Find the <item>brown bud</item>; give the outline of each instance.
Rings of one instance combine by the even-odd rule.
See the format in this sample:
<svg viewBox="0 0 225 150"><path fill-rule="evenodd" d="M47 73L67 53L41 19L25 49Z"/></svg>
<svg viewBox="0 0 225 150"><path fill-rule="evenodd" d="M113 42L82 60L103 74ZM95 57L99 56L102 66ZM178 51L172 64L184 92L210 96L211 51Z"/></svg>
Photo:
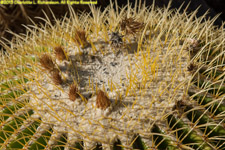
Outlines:
<svg viewBox="0 0 225 150"><path fill-rule="evenodd" d="M108 107L109 107L111 103L109 99L102 90L99 90L97 94L96 103L96 107L101 109L104 110Z"/></svg>
<svg viewBox="0 0 225 150"><path fill-rule="evenodd" d="M134 34L140 31L144 28L144 23L136 21L135 20L134 18L129 18L125 17L120 24L121 29L127 33L125 34Z"/></svg>
<svg viewBox="0 0 225 150"><path fill-rule="evenodd" d="M172 110L179 110L180 112L184 112L193 108L194 106L191 104L189 104L191 103L186 100L178 100L180 101L176 101L174 106L173 106Z"/></svg>
<svg viewBox="0 0 225 150"><path fill-rule="evenodd" d="M48 54L43 54L40 59L40 62L42 66L43 67L48 70L50 71L54 69L54 67L55 67L53 62L51 56L47 55Z"/></svg>
<svg viewBox="0 0 225 150"><path fill-rule="evenodd" d="M187 68L188 71L191 72L197 67L192 63L190 64L189 65Z"/></svg>
<svg viewBox="0 0 225 150"><path fill-rule="evenodd" d="M52 72L52 78L53 82L57 85L59 85L63 83L63 81L59 73L59 70L58 69L54 69Z"/></svg>
<svg viewBox="0 0 225 150"><path fill-rule="evenodd" d="M70 87L69 92L69 98L71 101L75 101L76 99L79 95L77 92L78 92L78 89L76 85L74 84L73 83Z"/></svg>
<svg viewBox="0 0 225 150"><path fill-rule="evenodd" d="M64 51L62 47L60 46L58 46L54 48L54 52L56 56L57 59L63 61L61 60L66 60L66 56Z"/></svg>
<svg viewBox="0 0 225 150"><path fill-rule="evenodd" d="M76 29L75 31L74 38L73 39L75 43L82 46L83 47L84 47L88 44L86 34L87 33L83 30Z"/></svg>

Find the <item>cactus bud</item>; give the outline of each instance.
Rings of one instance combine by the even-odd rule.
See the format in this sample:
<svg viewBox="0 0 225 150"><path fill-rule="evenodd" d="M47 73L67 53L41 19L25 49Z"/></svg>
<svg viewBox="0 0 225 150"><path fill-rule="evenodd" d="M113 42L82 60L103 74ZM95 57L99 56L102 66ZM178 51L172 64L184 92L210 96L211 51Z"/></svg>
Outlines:
<svg viewBox="0 0 225 150"><path fill-rule="evenodd" d="M104 110L108 107L109 107L111 103L109 99L106 95L102 90L99 90L97 94L96 103L96 107L101 109Z"/></svg>
<svg viewBox="0 0 225 150"><path fill-rule="evenodd" d="M73 83L70 87L69 92L69 98L71 101L75 101L78 96L79 96L77 92L78 92L78 89L76 85L74 84Z"/></svg>
<svg viewBox="0 0 225 150"><path fill-rule="evenodd" d="M63 61L61 60L66 60L66 56L64 51L62 47L60 46L58 46L54 48L54 52L56 56L57 59Z"/></svg>
<svg viewBox="0 0 225 150"><path fill-rule="evenodd" d="M54 83L54 84L59 85L60 85L64 82L63 81L60 74L59 75L59 70L57 69L53 69L52 74L52 79Z"/></svg>
<svg viewBox="0 0 225 150"><path fill-rule="evenodd" d="M43 54L40 59L40 64L41 62L42 67L46 68L45 69L50 71L54 69L54 67L55 67L53 62L51 56L47 55L48 54Z"/></svg>

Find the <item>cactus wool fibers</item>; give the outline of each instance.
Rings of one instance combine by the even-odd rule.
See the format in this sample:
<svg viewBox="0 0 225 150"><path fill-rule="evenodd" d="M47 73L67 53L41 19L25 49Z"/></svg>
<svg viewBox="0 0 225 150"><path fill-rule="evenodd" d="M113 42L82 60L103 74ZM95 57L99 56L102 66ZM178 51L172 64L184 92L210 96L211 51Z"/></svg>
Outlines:
<svg viewBox="0 0 225 150"><path fill-rule="evenodd" d="M53 26L47 18L44 25L39 26L35 24L31 27L26 27L30 32L26 35L15 35L17 40L11 47L6 47L8 54L2 55L1 70L1 102L2 109L0 137L1 149L11 149L15 148L24 149L94 149L98 144L104 149L113 149L116 142L118 147L125 149L131 149L139 137L144 148L149 149L157 146L153 140L153 128L156 124L163 130L167 130L167 123L165 118L172 112L176 102L189 98L187 90L191 84L192 76L189 65L191 61L196 61L203 59L203 52L194 57L190 54L199 44L196 39L202 39L206 42L219 42L212 38L212 21L200 23L203 18L195 19L195 13L190 15L182 14L166 9L147 8L140 5L133 9L128 5L115 11L112 4L102 12L98 9L91 6L91 15L87 13L77 14L70 8L70 18L64 18L60 20L56 20Z"/></svg>

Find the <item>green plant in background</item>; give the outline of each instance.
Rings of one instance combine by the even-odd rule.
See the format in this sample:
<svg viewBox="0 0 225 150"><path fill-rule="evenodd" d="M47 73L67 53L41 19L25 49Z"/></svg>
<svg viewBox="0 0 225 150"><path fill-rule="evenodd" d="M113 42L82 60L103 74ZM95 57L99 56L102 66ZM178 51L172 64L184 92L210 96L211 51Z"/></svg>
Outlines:
<svg viewBox="0 0 225 150"><path fill-rule="evenodd" d="M218 29L212 25L214 20L202 22L205 17L195 18L196 11L189 15L185 13L179 14L178 10L160 9L152 7L147 9L144 5L136 5L134 9L129 5L114 10L112 4L102 12L98 9L91 6L91 14L85 13L77 14L70 8L71 17L60 20L56 20L53 26L47 18L44 25L39 26L35 24L26 29L30 32L25 35L15 35L17 39L10 47L4 46L8 53L1 55L0 94L1 115L0 145L2 149L119 149L221 149L225 149L224 115L225 111L224 100L225 90L224 79L224 40L225 34L223 28Z"/></svg>

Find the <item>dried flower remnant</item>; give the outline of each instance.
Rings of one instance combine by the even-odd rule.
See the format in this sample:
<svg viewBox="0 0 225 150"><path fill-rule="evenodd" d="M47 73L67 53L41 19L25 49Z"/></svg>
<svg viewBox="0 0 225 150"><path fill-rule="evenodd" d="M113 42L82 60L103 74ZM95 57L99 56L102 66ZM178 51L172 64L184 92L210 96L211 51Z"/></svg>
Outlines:
<svg viewBox="0 0 225 150"><path fill-rule="evenodd" d="M54 69L55 66L52 60L51 56L47 55L48 54L43 54L40 59L40 64L41 62L42 67L46 68L45 69L50 71Z"/></svg>
<svg viewBox="0 0 225 150"><path fill-rule="evenodd" d="M185 109L187 104L186 105L185 101L179 100L180 101L176 101L175 106L174 104L173 110L179 109L180 110Z"/></svg>
<svg viewBox="0 0 225 150"><path fill-rule="evenodd" d="M180 101L176 101L175 105L173 106L172 110L176 110L178 112L182 114L185 112L186 112L194 107L193 104L192 104L186 100L178 100Z"/></svg>
<svg viewBox="0 0 225 150"><path fill-rule="evenodd" d="M134 18L129 18L125 17L122 21L120 25L121 29L124 31L125 31L126 34L135 34L142 30L144 27L144 23L142 23L137 21L136 22Z"/></svg>
<svg viewBox="0 0 225 150"><path fill-rule="evenodd" d="M64 82L63 81L60 74L59 75L59 70L58 69L54 69L52 72L52 79L54 83L54 84L59 85L60 85Z"/></svg>
<svg viewBox="0 0 225 150"><path fill-rule="evenodd" d="M66 56L64 51L62 47L60 46L58 46L54 48L54 52L56 56L57 59L61 61L64 60L66 60Z"/></svg>
<svg viewBox="0 0 225 150"><path fill-rule="evenodd" d="M97 94L96 103L96 107L101 109L104 110L108 107L109 107L111 103L109 99L106 95L102 90L99 90Z"/></svg>
<svg viewBox="0 0 225 150"><path fill-rule="evenodd" d="M188 71L191 72L197 67L192 63L190 64L189 65L187 68Z"/></svg>
<svg viewBox="0 0 225 150"><path fill-rule="evenodd" d="M111 46L115 48L120 48L123 44L123 42L122 37L124 37L117 32L113 32L112 31L110 40L111 42Z"/></svg>
<svg viewBox="0 0 225 150"><path fill-rule="evenodd" d="M75 43L82 46L82 48L87 46L88 44L86 34L87 33L83 30L76 29L75 31L74 38L73 39Z"/></svg>
<svg viewBox="0 0 225 150"><path fill-rule="evenodd" d="M76 85L74 84L73 83L70 87L69 92L69 98L71 101L75 101L78 96L79 96L78 91L78 89Z"/></svg>

